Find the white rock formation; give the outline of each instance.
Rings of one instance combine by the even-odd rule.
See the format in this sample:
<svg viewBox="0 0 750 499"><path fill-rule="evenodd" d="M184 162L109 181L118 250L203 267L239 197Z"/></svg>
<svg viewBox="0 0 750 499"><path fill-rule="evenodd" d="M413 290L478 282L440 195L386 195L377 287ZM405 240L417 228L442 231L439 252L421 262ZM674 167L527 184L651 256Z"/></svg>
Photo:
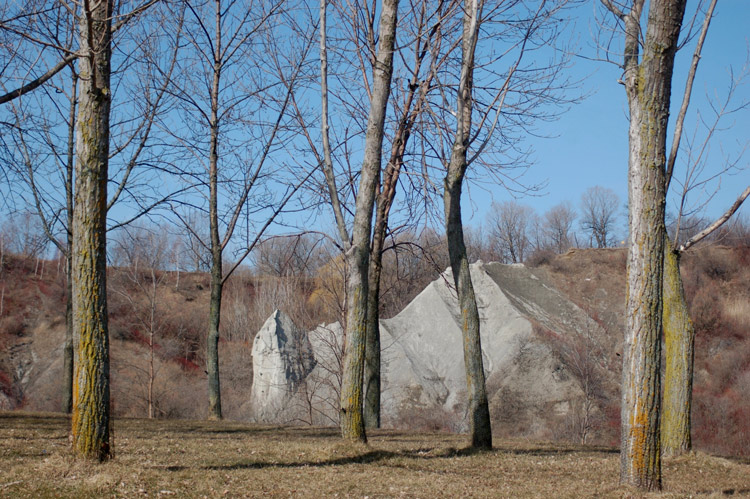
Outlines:
<svg viewBox="0 0 750 499"><path fill-rule="evenodd" d="M253 371L253 381L251 395L253 417L256 421L271 422L289 422L294 420L294 414L285 414L285 410L300 384L308 375L316 364L306 333L300 331L286 314L276 310L264 324L255 338L252 351Z"/></svg>
<svg viewBox="0 0 750 499"><path fill-rule="evenodd" d="M545 284L523 265L484 264L480 262L470 266L480 313L483 354L491 413L496 431L506 427L508 433L547 437L583 395L579 383L549 345L535 331L535 326L553 331L559 335L574 334L581 330L598 331L598 325L580 309L555 290ZM451 275L449 270L423 290L397 317L381 321L382 375L382 423L388 427L431 426L462 431L466 429L466 389L460 321ZM286 331L294 326L268 327L268 321L259 334L253 353L253 362L262 366L263 377L254 376L252 404L262 408L263 420L283 422L293 419L314 424L337 424L339 375L343 343L340 325L321 326L307 334L316 363L311 371L304 367L291 369L279 366L294 359L283 361L273 348L259 348L258 343L280 345L273 332ZM276 373L271 384L267 381L271 371ZM274 401L287 397L282 407ZM307 373L303 382L298 375ZM293 400L288 395L296 390Z"/></svg>

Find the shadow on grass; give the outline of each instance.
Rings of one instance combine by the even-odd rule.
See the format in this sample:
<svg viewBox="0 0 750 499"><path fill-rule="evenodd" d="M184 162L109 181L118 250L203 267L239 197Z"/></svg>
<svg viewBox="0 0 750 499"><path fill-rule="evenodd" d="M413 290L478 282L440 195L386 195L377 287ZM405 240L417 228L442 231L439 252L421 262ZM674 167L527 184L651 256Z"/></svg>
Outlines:
<svg viewBox="0 0 750 499"><path fill-rule="evenodd" d="M15 425L19 427L26 428L32 426L36 429L57 429L62 426L70 425L70 415L62 414L55 414L49 413L45 414L39 413L31 413L23 411L2 411L0 414L0 420L4 426Z"/></svg>
<svg viewBox="0 0 750 499"><path fill-rule="evenodd" d="M340 466L352 464L368 464L382 461L398 457L410 457L411 451L403 452L395 452L389 451L376 450L353 456L318 461L278 462L267 462L247 460L225 465L219 465L205 466L200 469L222 471L249 469L282 468L330 467L333 466ZM171 467L174 468L183 468L181 467ZM173 469L169 471L177 471Z"/></svg>
<svg viewBox="0 0 750 499"><path fill-rule="evenodd" d="M537 456L552 456L581 453L583 449L512 449L496 448L491 450L471 448L447 448L441 449L429 447L399 451L374 450L351 456L332 459L285 462L271 462L255 460L243 460L224 465L211 465L200 467L205 470L220 471L247 469L326 467L343 466L353 464L370 464L398 458L425 462L438 459L457 458L465 458L480 455L500 455L507 454ZM584 452L612 454L620 452L616 449L606 448L585 448ZM182 466L172 466L165 468L170 471L179 471L189 468Z"/></svg>
<svg viewBox="0 0 750 499"><path fill-rule="evenodd" d="M565 448L517 448L500 446L493 448L493 452L504 454L536 456L549 456L570 455L586 453L601 454L618 454L621 452L618 448L594 446L590 447L585 446Z"/></svg>
<svg viewBox="0 0 750 499"><path fill-rule="evenodd" d="M185 433L198 435L215 436L226 435L237 436L274 435L284 438L288 437L301 438L326 438L339 436L338 430L333 428L289 427L280 426L247 424L239 423L207 422L186 421L182 423L171 420L159 420L151 423L151 427L134 428L148 433L157 429L174 433ZM133 420L140 423L144 420Z"/></svg>

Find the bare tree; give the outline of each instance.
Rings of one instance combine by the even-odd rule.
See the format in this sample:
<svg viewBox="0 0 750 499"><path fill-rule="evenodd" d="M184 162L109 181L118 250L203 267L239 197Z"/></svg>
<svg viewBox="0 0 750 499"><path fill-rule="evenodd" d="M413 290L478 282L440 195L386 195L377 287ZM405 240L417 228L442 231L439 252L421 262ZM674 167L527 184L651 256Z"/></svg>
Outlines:
<svg viewBox="0 0 750 499"><path fill-rule="evenodd" d="M519 203L514 200L498 203L493 203L488 214L487 229L502 258L504 263L522 263L532 248L531 232L536 218L533 208Z"/></svg>
<svg viewBox="0 0 750 499"><path fill-rule="evenodd" d="M3 158L18 180L19 196L35 213L46 237L71 264L73 201L77 99L79 76L77 69L78 52L74 52L78 6L72 3L73 11L58 6L29 15L29 19L36 19L24 33L31 43L53 48L56 55L74 54L74 58L37 86L38 90L28 95L29 88L15 93L7 105L14 122L9 138L15 146L7 159ZM163 107L165 90L163 74L170 74L175 51L164 50L166 58L159 76L150 74L148 78L130 78L131 73L146 74L158 58L149 54L156 50L147 26L130 27L125 23L146 8L144 3L134 11L118 18L112 29L120 35L118 45L126 57L114 59L122 66L115 68L112 87L121 89L112 98L111 106L120 119L109 124L111 148L108 169L109 182L117 186L106 203L108 211L117 204L121 219L114 226L122 225L124 219L134 220L157 206L148 191L155 192L153 171L158 163L149 151L155 114ZM66 341L63 351L63 410L70 412L72 400L73 355L70 298L68 298ZM54 13L57 30L51 30L42 27L50 12ZM72 296L70 270L68 269L68 297ZM18 27L11 24L7 29L16 32ZM135 210L128 214L125 205ZM41 53L39 60L46 61ZM167 49L163 43L159 48Z"/></svg>
<svg viewBox="0 0 750 499"><path fill-rule="evenodd" d="M665 231L664 226L667 164L666 141L674 60L685 9L686 0L654 0L649 3L647 16L643 16L644 0L635 0L626 9L611 0L602 0L603 4L615 18L617 25L624 33L623 81L628 99L630 116L629 147L629 214L628 291L626 313L626 328L623 358L621 471L620 482L646 490L661 490L661 460L659 428L661 413L660 394L663 269Z"/></svg>
<svg viewBox="0 0 750 499"><path fill-rule="evenodd" d="M369 271L365 374L365 395L364 418L367 427L376 428L380 426L380 398L381 394L380 363L381 346L379 329L382 261L386 246L386 239L399 180L414 127L425 112L425 103L429 93L435 90L434 83L438 69L443 66L452 48L443 36L454 29L458 2L452 0L433 3L426 1L412 3L400 22L401 28L397 33L402 37L397 43L404 68L397 67L396 74L405 76L396 79L393 102L396 125L391 137L390 155L376 187L376 203ZM413 55L413 63L407 64L404 54L410 48Z"/></svg>
<svg viewBox="0 0 750 499"><path fill-rule="evenodd" d="M44 256L48 242L41 223L38 216L34 212L25 211L12 213L8 216L0 228L3 234L4 250L11 252L29 259L35 259Z"/></svg>
<svg viewBox="0 0 750 499"><path fill-rule="evenodd" d="M316 249L322 242L322 238L309 233L289 236L275 236L267 239L257 246L251 256L256 270L262 274L279 277L288 276L300 277L313 274L318 264Z"/></svg>
<svg viewBox="0 0 750 499"><path fill-rule="evenodd" d="M614 233L620 201L618 196L613 190L600 186L594 186L586 190L581 197L581 207L580 224L582 229L589 234L591 244L599 248L604 248L612 245L615 237Z"/></svg>
<svg viewBox="0 0 750 499"><path fill-rule="evenodd" d="M695 349L695 330L689 315L679 264L682 253L717 230L735 214L750 193L750 185L740 195L732 206L718 219L683 243L672 243L668 237L665 242L664 271L663 321L665 347L665 360L663 401L664 409L660 435L663 454L670 456L677 456L690 451L692 447L691 428L694 353Z"/></svg>
<svg viewBox="0 0 750 499"><path fill-rule="evenodd" d="M563 11L567 1L542 1L536 2L467 2L464 8L464 26L459 70L440 72L439 84L447 85L450 74L460 74L460 79L430 102L431 132L420 136L425 172L435 165L444 177L443 201L449 254L462 317L461 321L464 334L464 357L466 368L472 446L491 447L491 436L481 356L478 315L471 285L460 208L461 186L473 177L496 182L510 189L525 190L513 168L528 166L528 156L522 146L523 132L536 121L554 116L556 107L570 101L563 96L570 84L563 76L565 58L553 60L534 57L537 48L543 46L559 46L559 27L564 25ZM429 177L424 180L428 186L438 183ZM521 18L521 22L509 22Z"/></svg>
<svg viewBox="0 0 750 499"><path fill-rule="evenodd" d="M113 287L115 292L126 300L131 310L130 317L134 326L141 334L145 334L145 340L149 350L146 372L146 400L147 410L146 414L149 419L156 417L157 404L154 389L157 373L155 362L156 341L163 327L164 315L160 302L160 296L163 291L158 289L167 274L163 267L168 257L168 241L157 227L136 226L123 229L114 237L114 252L122 254L127 265L120 270L124 280Z"/></svg>
<svg viewBox="0 0 750 499"><path fill-rule="evenodd" d="M571 203L566 201L552 207L546 211L542 218L542 231L550 248L557 253L563 253L574 245L572 230L577 215Z"/></svg>
<svg viewBox="0 0 750 499"><path fill-rule="evenodd" d="M72 423L73 449L77 455L101 461L110 459L109 340L107 321L106 280L106 227L109 148L109 119L111 96L110 80L111 42L111 23L114 6L113 1L101 1L94 5L87 4L82 7L80 18L80 78L75 181L75 205L72 229L73 234L72 257L74 335L79 339L76 359Z"/></svg>
<svg viewBox="0 0 750 499"><path fill-rule="evenodd" d="M467 151L471 135L473 97L472 93L475 53L478 39L482 2L478 4L477 0L467 0L464 7L461 72L457 100L457 126L451 155L444 184L444 198L446 233L453 277L457 292L461 318L469 407L469 416L472 447L492 448L492 435L481 348L479 315L470 274L461 218L461 193L465 174L468 166Z"/></svg>
<svg viewBox="0 0 750 499"><path fill-rule="evenodd" d="M412 212L394 224L391 219L400 211L394 201L400 186L401 173L408 168L409 145L415 125L424 119L426 94L437 91L432 81L452 50L441 39L455 20L457 0L435 2L419 1L409 3L399 15L391 88L393 95L384 120L384 142L391 142L383 148L389 152L384 166L378 170L375 189L375 211L368 271L368 299L365 380L366 387L364 415L366 427L379 426L380 379L379 310L380 280L383 254L388 248L386 239L404 226L414 224L417 217ZM321 103L320 138L314 138L313 124L306 121L317 112L307 112L295 101L295 107L316 164L322 165L324 180L311 186L317 196L320 191L327 192L334 217L339 248L343 253L350 246L351 238L349 234L358 190L356 186L360 169L354 166L358 158L351 152L358 149L356 139L366 138L366 124L374 93L374 76L381 27L376 21L377 1L356 3L321 1ZM328 52L327 17L332 14L343 22L333 24L333 56L329 64ZM352 85L351 81L362 81L362 85ZM400 191L408 196L408 187ZM331 106L335 111L329 116Z"/></svg>
<svg viewBox="0 0 750 499"><path fill-rule="evenodd" d="M209 419L222 419L218 345L223 285L232 273L249 254L306 178L298 178L277 163L272 175L269 170L275 161L273 152L285 141L287 107L296 88L312 39L309 32L299 40L283 34L284 2L259 0L250 4L214 1L185 1L186 17L184 25L173 26L172 31L182 30L187 43L178 63L178 76L170 80L170 91L178 102L179 118L185 121L186 127L173 127L174 114L165 118L161 126L172 131L174 143L183 153L181 164L195 163L195 168L181 168L177 173L184 178L192 178L191 187L205 199L205 205L196 205L194 198L184 201L188 207L200 210L208 220L207 241L191 224L186 212L175 209L173 213L210 254L211 291L207 340L206 369L208 375ZM236 231L244 232L245 240L237 252L229 269L224 269L225 256ZM284 54L287 64L281 69L266 54Z"/></svg>
<svg viewBox="0 0 750 499"><path fill-rule="evenodd" d="M672 226L673 242L667 239L664 244L663 320L665 359L663 401L660 442L662 452L666 455L675 456L689 451L691 447L691 416L694 346L695 332L688 313L679 267L680 254L716 230L734 214L750 192L750 188L746 189L726 212L712 224L702 221L701 211L712 196L688 200L694 191L710 191L709 185L726 173L735 169L747 146L743 147L736 158L722 159L718 167L706 168L715 162L709 160L710 142L714 139L721 120L747 107L749 102L733 103L734 92L747 74L746 68L738 75L730 71L730 82L725 99L721 101L710 99L711 113L705 114L698 112L697 125L686 142L687 147L681 151L685 122L703 46L717 1L699 3L693 15L689 33L682 45L697 37L688 71L680 108L676 118L669 152L665 164L665 190L667 195L671 186L676 186L677 216ZM684 158L685 169L677 176L677 160L680 155ZM702 10L707 3L700 31L693 28L700 22ZM703 131L703 137L699 139L699 129Z"/></svg>
<svg viewBox="0 0 750 499"><path fill-rule="evenodd" d="M386 110L390 93L398 9L398 0L382 0L379 32L380 42L373 66L372 94L365 137L365 149L361 170L359 187L352 224L351 241L346 252L347 300L347 310L340 406L340 420L342 436L347 439L366 441L363 411L363 386L367 321L368 273L373 208L375 200L375 190L379 179ZM329 181L329 192L331 199L339 198L330 168L330 163L326 162L326 176ZM347 234L339 209L336 216L342 236ZM321 47L325 47L325 33L321 21ZM325 0L321 4L321 19L325 19ZM322 89L323 98L327 101L327 91ZM330 145L325 154L330 158Z"/></svg>

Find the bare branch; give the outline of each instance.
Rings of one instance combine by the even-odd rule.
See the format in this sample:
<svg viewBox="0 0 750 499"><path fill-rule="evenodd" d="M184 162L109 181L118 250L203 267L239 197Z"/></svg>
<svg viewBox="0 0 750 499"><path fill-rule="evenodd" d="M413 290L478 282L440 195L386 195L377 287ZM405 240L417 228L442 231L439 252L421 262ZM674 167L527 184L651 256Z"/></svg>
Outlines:
<svg viewBox="0 0 750 499"><path fill-rule="evenodd" d="M624 12L616 5L610 0L601 0L603 5L614 15L619 19L624 21L626 16Z"/></svg>
<svg viewBox="0 0 750 499"><path fill-rule="evenodd" d="M69 54L48 71L39 77L16 89L1 96L0 97L0 104L3 104L34 90L46 82L57 74L66 66L79 56L76 54Z"/></svg>
<svg viewBox="0 0 750 499"><path fill-rule="evenodd" d="M343 214L333 169L329 132L328 113L328 66L326 32L326 10L327 0L320 0L320 43L321 95L321 125L324 159L322 166L326 180L337 227L342 244L348 248L350 239Z"/></svg>
<svg viewBox="0 0 750 499"><path fill-rule="evenodd" d="M748 186L729 209L719 218L705 229L691 238L683 244L678 247L677 250L680 254L703 239L722 226L725 222L729 220L732 216L740 207L745 200L750 194L750 186Z"/></svg>
<svg viewBox="0 0 750 499"><path fill-rule="evenodd" d="M46 82L57 74L67 65L79 57L79 53L69 53L54 66L45 73L39 77L12 91L8 92L0 97L0 104L3 104L30 92L34 90ZM123 27L128 21L148 8L161 0L150 0L122 17L119 21L112 26L111 31L113 33ZM65 50L63 47L56 47L60 49Z"/></svg>
<svg viewBox="0 0 750 499"><path fill-rule="evenodd" d="M702 49L713 14L717 0L712 0L705 17L702 28L693 56L688 74L680 110L676 119L672 145L670 151L667 163L665 180L666 184L665 190L668 191L671 181L677 155L679 148L682 135L684 121L691 97L693 84L701 56Z"/></svg>

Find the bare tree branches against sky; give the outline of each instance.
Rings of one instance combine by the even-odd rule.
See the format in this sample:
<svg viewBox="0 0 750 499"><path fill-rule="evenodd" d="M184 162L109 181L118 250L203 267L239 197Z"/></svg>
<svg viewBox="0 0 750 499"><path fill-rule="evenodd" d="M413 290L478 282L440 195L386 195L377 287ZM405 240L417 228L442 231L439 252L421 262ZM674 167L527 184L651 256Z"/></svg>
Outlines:
<svg viewBox="0 0 750 499"><path fill-rule="evenodd" d="M575 11L578 46L572 70L582 79L581 90L587 97L564 114L557 121L542 124L538 130L540 135L551 138L533 140L535 166L525 176L527 185L547 181L547 186L533 202L540 211L565 200L577 200L587 188L597 185L612 189L622 200L627 199L627 104L624 93L617 83L622 78L622 69L605 61L608 48L611 61L620 61L621 47L605 46L597 37L600 32L601 7L588 2ZM685 133L699 149L705 135L711 131L716 115L725 104L729 91L733 93L729 109L740 109L750 101L750 87L746 79L736 82L749 68L750 36L745 25L750 13L750 2L725 1L718 3L711 26L711 32L706 40L695 82L692 102L685 121ZM693 199L696 203L720 189L706 207L707 218L716 218L726 209L750 182L750 156L740 154L749 146L747 131L750 127L750 112L744 108L731 114L725 113L714 133L713 141L705 161L707 177L734 161L736 167L730 174L709 181ZM682 48L677 52L673 92L681 96L703 15L699 12L689 38L687 28L681 35ZM503 200L508 194L498 190L490 194L474 189L472 193L473 206L482 216L488 199ZM684 178L687 159L687 151L676 159L675 178ZM677 213L680 199L676 190L668 201L667 212ZM699 5L702 13L709 3L695 0L688 2L687 13L693 13ZM681 102L677 99L672 103L670 127L673 127Z"/></svg>

